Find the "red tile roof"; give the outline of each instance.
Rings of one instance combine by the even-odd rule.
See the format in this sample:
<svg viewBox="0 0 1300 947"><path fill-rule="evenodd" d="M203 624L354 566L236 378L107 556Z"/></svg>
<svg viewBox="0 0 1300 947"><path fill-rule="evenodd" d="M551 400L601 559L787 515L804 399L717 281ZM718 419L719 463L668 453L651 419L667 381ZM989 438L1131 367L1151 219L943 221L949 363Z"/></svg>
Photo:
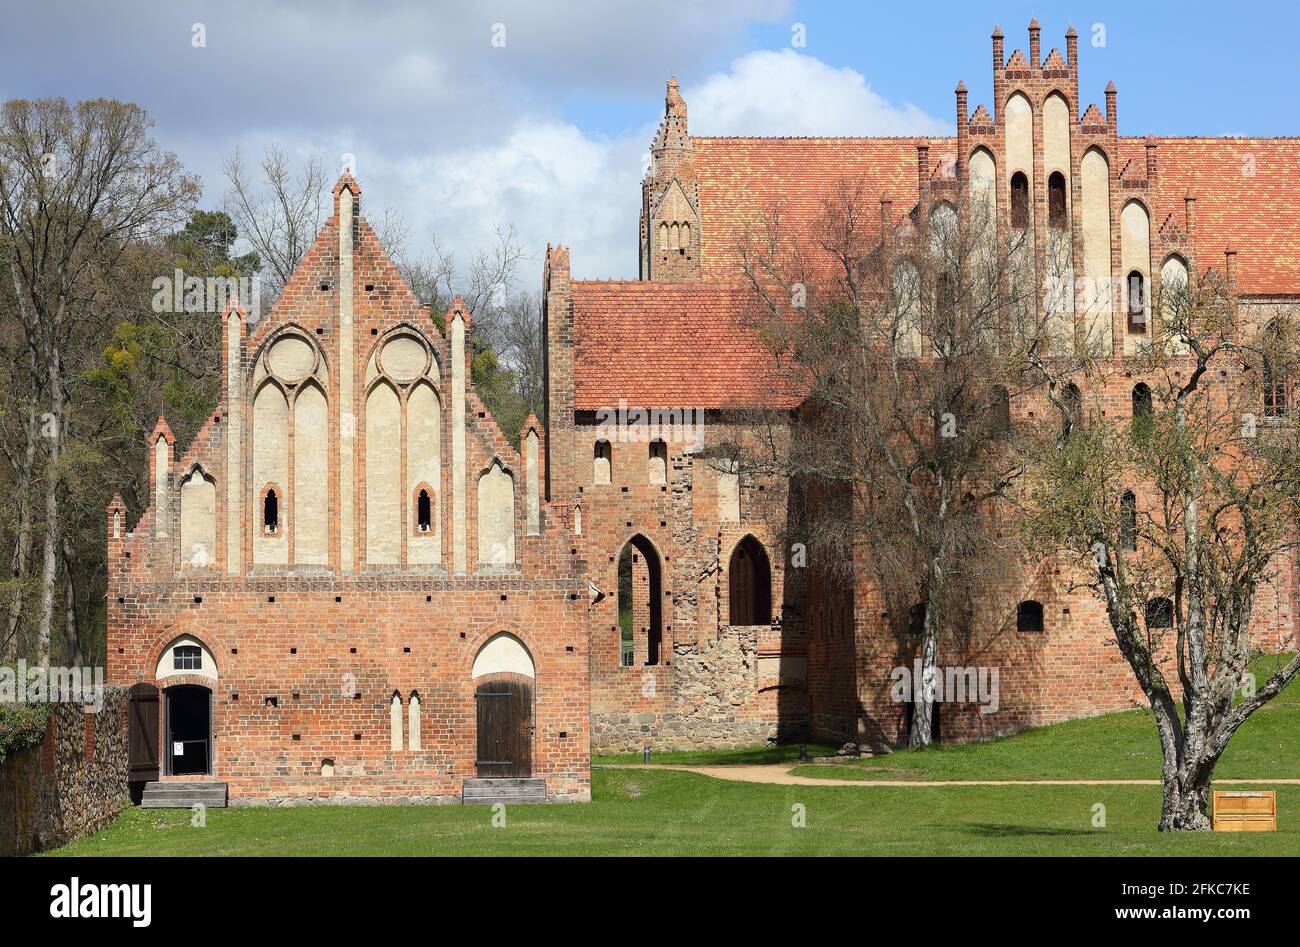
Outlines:
<svg viewBox="0 0 1300 947"><path fill-rule="evenodd" d="M790 235L802 243L823 212L823 204L841 180L862 180L872 201L888 194L896 219L905 215L917 201L917 146L918 138L693 138L701 215L701 274L705 280L732 281L740 277L735 237L763 220L778 201L785 219L804 232ZM955 141L930 138L929 162L932 168L953 157ZM879 208L868 214L868 227L874 232L879 227Z"/></svg>
<svg viewBox="0 0 1300 947"><path fill-rule="evenodd" d="M740 276L735 244L747 224L757 224L778 201L786 222L804 231L793 238L806 238L836 185L843 179L862 180L872 200L889 195L895 219L901 219L917 201L917 138L723 138L695 137L693 167L698 179L701 216L701 275L707 281L734 281ZM1184 195L1189 189L1197 199L1193 244L1199 268L1223 268L1223 249L1230 241L1237 246L1238 288L1250 295L1300 295L1300 138L1158 138L1159 199L1151 210L1152 227L1157 229L1171 212L1181 219ZM1139 181L1145 178L1144 138L1121 138L1118 155L1111 155L1112 173L1118 175L1132 159L1127 176ZM930 138L929 163L933 170L952 158L956 144L953 138ZM871 229L878 227L878 215L868 215Z"/></svg>
<svg viewBox="0 0 1300 947"><path fill-rule="evenodd" d="M1198 269L1224 270L1224 248L1231 243L1237 251L1237 285L1240 292L1252 295L1300 295L1300 138L1157 138L1158 202L1149 209L1154 229L1170 214L1181 224L1184 218L1184 195L1190 192L1195 198L1193 246ZM1136 158L1143 163L1144 138L1123 138L1120 143L1121 156Z"/></svg>
<svg viewBox="0 0 1300 947"><path fill-rule="evenodd" d="M631 407L727 408L754 405L783 408L796 406L802 398L783 382L772 354L755 327L762 321L755 299L748 287L715 283L660 283L629 281L573 281L572 290L575 354L575 406L578 411L617 407L621 398Z"/></svg>

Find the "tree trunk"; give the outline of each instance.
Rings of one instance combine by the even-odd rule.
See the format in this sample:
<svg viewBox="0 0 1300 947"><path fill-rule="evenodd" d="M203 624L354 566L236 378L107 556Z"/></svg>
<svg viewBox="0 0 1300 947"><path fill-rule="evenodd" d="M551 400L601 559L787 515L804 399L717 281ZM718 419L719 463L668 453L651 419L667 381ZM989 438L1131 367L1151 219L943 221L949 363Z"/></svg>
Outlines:
<svg viewBox="0 0 1300 947"><path fill-rule="evenodd" d="M51 413L44 421L48 460L45 479L45 515L43 545L43 561L38 632L37 662L40 667L48 667L55 606L55 591L60 563L59 528L59 493L63 415L63 392L59 350L57 346L47 344L45 362L50 395Z"/></svg>
<svg viewBox="0 0 1300 947"><path fill-rule="evenodd" d="M1212 824L1209 813L1212 768L1198 768L1198 772L1185 784L1177 777L1165 779L1161 819L1159 825L1159 831L1212 831Z"/></svg>
<svg viewBox="0 0 1300 947"><path fill-rule="evenodd" d="M65 535L62 540L62 550L64 581L65 611L65 638L67 649L69 666L80 666L84 660L77 609L76 587L73 567L75 560L74 552L68 539Z"/></svg>
<svg viewBox="0 0 1300 947"><path fill-rule="evenodd" d="M908 744L909 749L923 749L932 743L932 704L937 672L937 596L934 586L936 582L932 579L927 582L924 600L925 615L923 625L923 638L920 653L920 680L914 680L912 690L913 712Z"/></svg>

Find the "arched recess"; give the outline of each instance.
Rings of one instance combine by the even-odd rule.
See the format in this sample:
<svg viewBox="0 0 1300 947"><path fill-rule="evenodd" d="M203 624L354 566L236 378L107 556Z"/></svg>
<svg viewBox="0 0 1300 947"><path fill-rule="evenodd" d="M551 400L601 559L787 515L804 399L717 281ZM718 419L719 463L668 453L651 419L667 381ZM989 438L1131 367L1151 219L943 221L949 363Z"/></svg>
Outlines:
<svg viewBox="0 0 1300 947"><path fill-rule="evenodd" d="M329 503L329 408L324 390L313 380L299 387L295 395L293 433L294 561L301 564L328 565Z"/></svg>
<svg viewBox="0 0 1300 947"><path fill-rule="evenodd" d="M593 449L593 484L610 484L612 479L612 448L610 442L606 439L602 438L595 441Z"/></svg>
<svg viewBox="0 0 1300 947"><path fill-rule="evenodd" d="M1132 330L1137 326L1150 325L1149 292L1147 288L1147 299L1135 300L1130 298L1130 285L1137 285L1130 275L1135 273L1141 275L1141 286L1150 287L1150 219L1146 206L1137 200L1131 200L1122 207L1120 218L1121 272L1127 276L1122 285L1123 298L1122 307L1125 312L1136 310L1141 314L1139 319L1129 318L1130 336L1139 336L1143 334ZM1133 339L1129 338L1129 349L1133 348Z"/></svg>
<svg viewBox="0 0 1300 947"><path fill-rule="evenodd" d="M1179 331L1180 324L1186 321L1190 303L1188 298L1189 272L1186 261L1179 254L1170 254L1163 262L1160 273L1159 305L1170 354L1186 354L1189 350L1184 333Z"/></svg>
<svg viewBox="0 0 1300 947"><path fill-rule="evenodd" d="M1081 220L1083 267L1085 286L1080 294L1089 341L1109 353L1112 347L1113 333L1111 299L1111 227L1109 162L1101 148L1092 147L1084 155L1080 163Z"/></svg>
<svg viewBox="0 0 1300 947"><path fill-rule="evenodd" d="M919 270L910 260L901 260L894 266L892 272L893 302L893 342L897 353L900 357L915 358L921 355L921 291Z"/></svg>
<svg viewBox="0 0 1300 947"><path fill-rule="evenodd" d="M478 559L480 567L511 568L515 562L515 489L514 477L496 458L489 468L479 476L477 513L478 523Z"/></svg>
<svg viewBox="0 0 1300 947"><path fill-rule="evenodd" d="M425 380L415 384L408 395L406 407L407 427L407 485L412 497L411 505L415 527L408 542L408 561L413 564L428 565L440 561L441 546L440 507L441 405L436 389ZM421 490L426 491L427 523L422 523Z"/></svg>
<svg viewBox="0 0 1300 947"><path fill-rule="evenodd" d="M972 282L977 298L989 299L992 295L991 288L997 279L997 173L995 159L988 149L981 147L973 151L968 160L969 200L969 216L968 227L973 251L971 255Z"/></svg>
<svg viewBox="0 0 1300 947"><path fill-rule="evenodd" d="M216 566L216 481L196 463L182 481L179 492L180 498L180 553L183 567L190 569L204 569Z"/></svg>
<svg viewBox="0 0 1300 947"><path fill-rule="evenodd" d="M500 632L485 642L476 655L472 666L471 677L475 679L493 674L515 674L534 679L536 674L534 661L528 648L519 638L508 632Z"/></svg>
<svg viewBox="0 0 1300 947"><path fill-rule="evenodd" d="M1025 226L1031 226L1033 202L1032 188L1034 164L1033 144L1034 128L1033 109L1028 98L1022 93L1016 92L1009 97L1006 104L1006 150L1007 166L1005 170L1009 181L1018 173L1024 175L1026 186L1029 192L1027 206L1030 217Z"/></svg>
<svg viewBox="0 0 1300 947"><path fill-rule="evenodd" d="M618 591L617 602L619 617L621 665L625 666L638 665L654 666L661 663L663 642L662 604L663 588L662 559L652 542L642 534L636 534L627 541L619 552L616 582Z"/></svg>
<svg viewBox="0 0 1300 947"><path fill-rule="evenodd" d="M368 565L395 565L400 563L401 553L402 482L401 475L401 402L396 389L386 380L381 379L374 384L366 398L365 459L366 485L365 489L366 503L365 513L366 561Z"/></svg>
<svg viewBox="0 0 1300 947"><path fill-rule="evenodd" d="M753 535L746 535L736 545L730 558L728 570L728 582L729 624L735 626L771 625L771 569L768 557L761 543Z"/></svg>
<svg viewBox="0 0 1300 947"><path fill-rule="evenodd" d="M289 498L283 495L283 486L289 482L289 404L285 392L275 380L267 379L258 390L253 403L252 457L254 494L258 502L251 504L251 530L254 565L282 565L288 563L288 544L285 525L293 521ZM278 519L275 530L265 529L263 523L264 499L274 484Z"/></svg>

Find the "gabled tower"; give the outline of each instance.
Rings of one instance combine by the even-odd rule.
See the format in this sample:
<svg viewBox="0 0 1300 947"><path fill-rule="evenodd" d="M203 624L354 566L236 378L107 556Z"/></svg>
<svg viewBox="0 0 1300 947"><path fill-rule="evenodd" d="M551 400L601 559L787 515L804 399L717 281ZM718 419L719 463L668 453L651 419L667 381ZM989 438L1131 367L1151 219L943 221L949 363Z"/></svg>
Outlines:
<svg viewBox="0 0 1300 947"><path fill-rule="evenodd" d="M688 129L687 110L675 75L667 84L664 115L651 148L651 163L643 182L643 200L640 218L640 275L643 280L680 281L699 279L700 220L697 184L693 172L693 148Z"/></svg>

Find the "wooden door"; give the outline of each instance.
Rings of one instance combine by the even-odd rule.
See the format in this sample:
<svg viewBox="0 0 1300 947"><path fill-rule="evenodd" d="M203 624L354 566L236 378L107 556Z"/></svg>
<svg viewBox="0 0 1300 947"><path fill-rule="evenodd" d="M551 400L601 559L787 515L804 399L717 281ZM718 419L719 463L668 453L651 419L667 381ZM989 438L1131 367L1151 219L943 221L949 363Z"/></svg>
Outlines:
<svg viewBox="0 0 1300 947"><path fill-rule="evenodd" d="M128 745L129 781L134 782L153 781L159 779L159 691L152 684L138 683L129 689Z"/></svg>
<svg viewBox="0 0 1300 947"><path fill-rule="evenodd" d="M477 775L481 778L531 776L532 700L531 682L503 680L480 684L476 691L477 739Z"/></svg>

